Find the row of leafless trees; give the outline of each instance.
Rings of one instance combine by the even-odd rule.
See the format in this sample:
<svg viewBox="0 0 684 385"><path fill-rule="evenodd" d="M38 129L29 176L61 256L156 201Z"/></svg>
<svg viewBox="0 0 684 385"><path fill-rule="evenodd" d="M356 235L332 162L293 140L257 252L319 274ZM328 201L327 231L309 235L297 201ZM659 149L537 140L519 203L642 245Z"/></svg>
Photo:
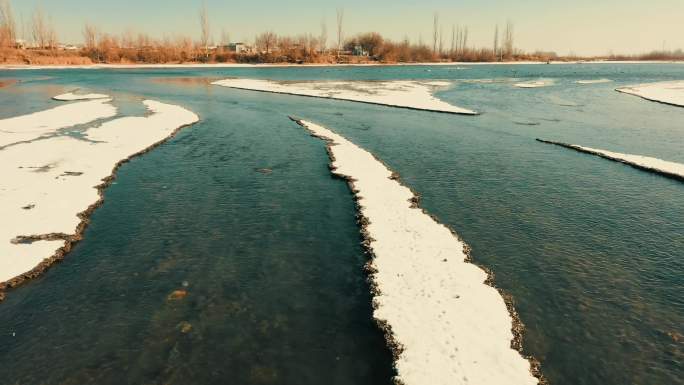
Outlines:
<svg viewBox="0 0 684 385"><path fill-rule="evenodd" d="M10 3L6 0L0 1L0 47L7 47L12 46L16 44L16 25Z"/></svg>
<svg viewBox="0 0 684 385"><path fill-rule="evenodd" d="M58 40L56 31L50 17L45 15L41 7L35 9L28 27L30 36L23 36L24 43L30 39L32 43L30 45L36 48L56 48L58 44ZM0 47L13 48L19 44L19 36L16 23L10 2L9 0L0 0ZM25 27L22 34L27 34Z"/></svg>
<svg viewBox="0 0 684 385"><path fill-rule="evenodd" d="M388 40L377 33L365 33L347 38L344 31L345 13L343 8L336 11L336 39L334 47L329 50L327 26L322 21L320 33L316 36L312 34L303 34L295 37L281 36L269 31L259 34L254 41L254 50L242 53L233 53L223 50L229 42L228 34L222 30L219 48L215 50L213 40L208 9L203 4L199 12L200 37L198 43L187 37L154 39L146 35L127 32L117 36L99 31L93 24L86 24L83 30L84 49L80 53L96 62L169 62L206 61L295 62L329 62L350 60L348 53L358 51L358 47L373 60L386 61L423 61L440 60L487 61L500 60L513 57L513 25L508 22L499 43L499 30L496 26L494 46L493 50L477 49L468 46L469 30L464 26L452 26L450 47L446 47L444 34L439 23L439 15L435 14L434 21L433 42L431 50L421 42L412 43L407 40L396 42ZM38 7L33 14L30 30L34 48L48 49L57 47L57 35L50 18ZM16 28L9 0L0 0L0 46L10 47L16 44L17 37Z"/></svg>
<svg viewBox="0 0 684 385"><path fill-rule="evenodd" d="M452 25L451 38L451 43L449 49L446 49L444 39L443 29L439 21L439 14L435 12L433 20L432 51L434 58L458 60L474 56L480 56L487 50L473 48L468 46L469 30L467 26ZM513 23L509 21L506 24L501 37L501 43L499 36L499 26L495 25L494 42L493 47L487 56L491 56L496 60L512 59L515 55L514 38L514 28Z"/></svg>
<svg viewBox="0 0 684 385"><path fill-rule="evenodd" d="M328 37L326 23L321 23L320 35L304 34L295 37L279 36L273 32L263 32L255 38L255 51L239 55L232 55L221 50L210 49L213 44L209 14L204 3L199 12L200 36L199 42L195 43L188 37L158 40L143 34L135 35L129 32L116 36L101 32L93 24L86 24L83 31L84 54L96 62L141 61L225 61L234 59L253 61L339 61L344 51L354 51L358 46L372 58L379 60L402 61L417 61L454 59L469 60L490 60L511 58L513 54L513 26L509 22L504 30L500 48L498 25L496 30L494 48L491 53L485 55L483 50L476 50L468 46L468 28L454 25L452 29L450 47L446 49L438 14L434 18L433 46L431 51L421 43L412 44L405 40L398 43L387 40L377 33L368 33L346 38L344 31L345 9L338 9L336 15L336 46L328 51ZM33 47L45 49L55 48L58 44L56 32L50 17L45 15L41 8L37 8L32 17L30 32ZM9 0L0 0L0 46L9 47L16 45L17 38L16 25ZM229 42L227 33L222 31L220 46L225 46Z"/></svg>
<svg viewBox="0 0 684 385"><path fill-rule="evenodd" d="M213 60L218 61L227 61L229 58L209 57L207 47L196 44L188 37L181 36L173 38L155 39L146 34L140 33L126 32L118 36L100 32L93 24L86 24L83 31L84 46L81 53L95 62L112 63L128 62L133 63L157 63L203 61Z"/></svg>

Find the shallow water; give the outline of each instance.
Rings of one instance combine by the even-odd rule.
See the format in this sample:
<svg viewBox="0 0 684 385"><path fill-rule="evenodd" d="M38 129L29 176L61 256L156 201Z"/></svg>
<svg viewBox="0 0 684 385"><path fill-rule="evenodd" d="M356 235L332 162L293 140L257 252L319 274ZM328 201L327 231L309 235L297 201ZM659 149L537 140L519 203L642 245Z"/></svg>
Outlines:
<svg viewBox="0 0 684 385"><path fill-rule="evenodd" d="M495 271L497 285L512 294L526 328L525 351L539 359L551 384L675 384L684 376L684 327L684 184L612 162L533 141L537 137L684 163L684 109L658 104L612 91L621 85L684 78L684 65L540 65L437 67L251 68L198 70L60 70L0 72L0 78L19 79L19 83L0 89L0 118L23 114L59 105L49 97L76 88L111 94L122 114L143 114L139 101L148 98L183 105L203 118L166 144L122 167L81 242L64 262L39 279L11 292L0 306L0 377L19 383L111 383L368 384L390 383L391 356L371 318L370 298L362 267L367 258L362 251L352 198L345 182L330 177L324 145L287 119L288 114L323 124L376 154L401 175L404 182L422 195L422 206L455 229L472 248L474 261ZM360 104L228 89L195 82L163 82L157 78L222 77L231 76L290 80L323 79L452 79L456 85L438 95L457 105L484 113L476 117L454 116ZM534 89L513 88L515 82L553 79L552 86ZM577 85L576 80L610 78L613 83ZM189 296L170 302L167 295L184 288Z"/></svg>

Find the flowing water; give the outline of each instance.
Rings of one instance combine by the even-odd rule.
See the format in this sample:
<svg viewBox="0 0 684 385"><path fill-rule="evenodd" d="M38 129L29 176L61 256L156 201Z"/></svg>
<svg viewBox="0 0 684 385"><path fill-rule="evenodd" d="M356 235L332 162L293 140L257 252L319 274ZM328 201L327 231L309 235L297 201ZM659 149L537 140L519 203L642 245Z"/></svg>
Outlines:
<svg viewBox="0 0 684 385"><path fill-rule="evenodd" d="M377 155L422 197L422 207L456 230L471 247L474 261L494 271L497 285L512 295L526 329L524 351L539 359L551 385L677 384L684 376L684 184L599 158L536 142L541 138L684 163L684 110L614 92L619 85L684 78L684 65L597 65L406 66L392 67L1 71L0 80L15 79L20 82L0 89L0 119L59 105L49 97L75 88L111 94L122 115L144 114L140 101L149 98L183 106L199 114L202 120L155 150L121 167L116 182L105 192L105 204L96 211L82 241L65 260L38 279L9 292L0 309L0 384L390 384L393 359L372 319L371 297L362 266L369 258L363 253L352 197L345 182L330 176L324 144L287 119L289 114L324 125ZM207 85L210 80L233 76L285 80L343 79L354 80L426 79L453 80L454 86L437 94L445 100L483 113L475 117L440 114L337 101L243 91ZM517 90L512 83L551 78L552 86ZM577 85L576 80L610 78L613 83ZM168 300L169 293L183 289L189 294L181 300Z"/></svg>

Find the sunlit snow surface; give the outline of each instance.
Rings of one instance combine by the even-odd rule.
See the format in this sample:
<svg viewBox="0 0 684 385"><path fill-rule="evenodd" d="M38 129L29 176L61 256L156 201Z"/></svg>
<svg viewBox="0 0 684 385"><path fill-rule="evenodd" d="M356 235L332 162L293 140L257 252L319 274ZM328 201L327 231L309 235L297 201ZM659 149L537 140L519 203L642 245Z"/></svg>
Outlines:
<svg viewBox="0 0 684 385"><path fill-rule="evenodd" d="M249 79L224 79L211 84L232 88L295 95L352 101L429 111L471 115L478 114L475 111L450 104L435 97L432 93L437 89L449 86L451 82L437 81L414 81L410 80L392 81L295 81L281 82L269 80Z"/></svg>
<svg viewBox="0 0 684 385"><path fill-rule="evenodd" d="M93 100L63 105L50 109L26 115L0 120L0 148L7 146L11 144L33 140L45 135L53 134L60 129L81 124L85 124L100 119L112 117L116 114L116 108L105 100Z"/></svg>
<svg viewBox="0 0 684 385"><path fill-rule="evenodd" d="M640 166L641 168L648 169L655 171L679 176L684 180L684 164L677 163L651 157L613 152L605 150L581 146L575 146L580 149L602 155L606 157L632 165Z"/></svg>
<svg viewBox="0 0 684 385"><path fill-rule="evenodd" d="M513 86L519 88L539 88L549 86L554 84L553 80L549 79L543 79L541 80L531 81L515 83Z"/></svg>
<svg viewBox="0 0 684 385"><path fill-rule="evenodd" d="M145 117L122 117L87 129L84 138L57 136L17 144L0 149L0 216L4 224L0 228L0 283L31 270L45 258L52 256L64 244L64 240L41 240L30 243L11 242L17 237L54 235L73 236L82 219L77 216L99 200L98 187L111 174L116 164L169 137L178 128L198 121L197 115L180 107L148 100L144 104L152 114ZM88 122L100 118L111 117L116 111L112 105L102 100L71 104L24 116L0 120L0 143L15 142L20 134L26 139L32 139L60 128Z"/></svg>
<svg viewBox="0 0 684 385"><path fill-rule="evenodd" d="M580 80L576 81L576 83L582 85L599 84L612 82L612 80L603 78L602 79L598 79Z"/></svg>
<svg viewBox="0 0 684 385"><path fill-rule="evenodd" d="M558 142L536 139L542 143L554 144L563 147L590 154L599 156L604 158L622 163L644 170L664 175L675 179L684 180L684 164L664 160L657 158L639 155L621 153L600 149Z"/></svg>
<svg viewBox="0 0 684 385"><path fill-rule="evenodd" d="M643 84L617 88L616 91L641 97L648 100L677 106L684 107L684 81L672 81L670 82L662 82Z"/></svg>
<svg viewBox="0 0 684 385"><path fill-rule="evenodd" d="M59 95L53 97L54 100L65 101L88 100L103 99L107 99L111 96L104 94L91 93L89 94L78 94L71 92Z"/></svg>
<svg viewBox="0 0 684 385"><path fill-rule="evenodd" d="M314 135L329 142L334 173L351 179L358 201L360 212L369 222L364 229L371 240L369 246L375 256L372 262L375 273L373 278L378 290L374 299L376 306L374 317L389 324L393 337L403 348L396 362L399 380L406 385L474 384L485 385L516 384L537 384L537 380L530 372L530 363L511 347L513 321L499 292L486 284L487 274L481 269L466 261L465 245L450 230L417 207L412 206L413 192L395 180L391 171L370 153L330 130L314 123L298 121Z"/></svg>

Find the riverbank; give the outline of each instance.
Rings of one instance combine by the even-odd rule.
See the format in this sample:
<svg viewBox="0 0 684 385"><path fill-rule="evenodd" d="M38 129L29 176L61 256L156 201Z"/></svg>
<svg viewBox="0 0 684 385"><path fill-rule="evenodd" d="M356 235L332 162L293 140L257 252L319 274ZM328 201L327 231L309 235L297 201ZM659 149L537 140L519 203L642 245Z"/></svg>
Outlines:
<svg viewBox="0 0 684 385"><path fill-rule="evenodd" d="M29 70L52 69L161 69L184 68L257 68L261 67L268 68L303 67L354 67L383 66L391 67L410 66L464 66L501 65L537 65L544 64L557 65L596 64L684 64L684 61L619 61L595 60L593 61L553 61L549 62L535 61L478 62L427 62L405 63L307 63L300 64L290 63L261 63L257 64L243 63L184 63L162 64L115 64L39 65L6 64L0 65L0 70Z"/></svg>

